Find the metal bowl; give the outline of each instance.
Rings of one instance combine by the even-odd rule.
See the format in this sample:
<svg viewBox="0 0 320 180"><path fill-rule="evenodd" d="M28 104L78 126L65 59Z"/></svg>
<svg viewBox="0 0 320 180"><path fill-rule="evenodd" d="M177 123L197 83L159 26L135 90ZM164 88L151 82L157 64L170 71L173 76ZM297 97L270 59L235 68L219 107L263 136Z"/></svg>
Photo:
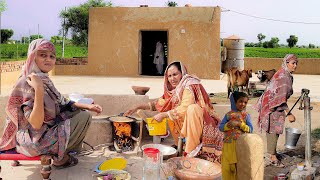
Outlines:
<svg viewBox="0 0 320 180"><path fill-rule="evenodd" d="M177 155L177 150L174 148L166 145L158 144L146 144L141 147L142 151L146 148L153 148L160 149L158 150L162 153L163 157L164 160L174 157L178 156Z"/></svg>

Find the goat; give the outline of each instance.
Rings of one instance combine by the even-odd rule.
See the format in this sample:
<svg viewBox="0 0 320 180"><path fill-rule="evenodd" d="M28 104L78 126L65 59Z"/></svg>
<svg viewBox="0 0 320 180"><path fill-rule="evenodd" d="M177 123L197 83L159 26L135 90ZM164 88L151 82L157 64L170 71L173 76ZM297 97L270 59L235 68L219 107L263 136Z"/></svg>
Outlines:
<svg viewBox="0 0 320 180"><path fill-rule="evenodd" d="M272 69L267 71L265 70L258 70L257 74L256 72L258 78L260 81L261 82L269 82L273 76L276 72L276 70L274 69Z"/></svg>

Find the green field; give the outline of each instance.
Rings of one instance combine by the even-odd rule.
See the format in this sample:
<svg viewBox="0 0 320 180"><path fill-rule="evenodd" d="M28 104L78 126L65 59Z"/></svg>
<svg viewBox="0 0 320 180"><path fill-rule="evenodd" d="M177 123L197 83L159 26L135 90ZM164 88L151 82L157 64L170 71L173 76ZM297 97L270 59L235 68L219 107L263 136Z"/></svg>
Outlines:
<svg viewBox="0 0 320 180"><path fill-rule="evenodd" d="M297 58L320 58L320 49L299 48L268 48L250 47L246 47L245 50L245 57L254 57L273 58L281 58L285 57L286 54L295 54L299 57Z"/></svg>
<svg viewBox="0 0 320 180"><path fill-rule="evenodd" d="M26 44L1 44L1 61L8 61L25 60L27 56L28 45ZM66 46L65 49L65 53L64 57L66 58L79 57L87 57L88 52L87 47L70 46ZM62 46L56 44L57 58L60 58L62 53Z"/></svg>
<svg viewBox="0 0 320 180"><path fill-rule="evenodd" d="M283 58L286 54L291 53L296 54L300 58L320 58L320 49L298 48L270 48L250 47L245 47L245 57L251 57L274 58ZM25 60L27 56L27 52L28 46L27 44L1 44L1 61L8 61ZM87 47L69 46L65 46L65 58L80 57L88 57L88 51ZM57 58L60 58L61 56L62 49L60 45L56 45L57 53Z"/></svg>

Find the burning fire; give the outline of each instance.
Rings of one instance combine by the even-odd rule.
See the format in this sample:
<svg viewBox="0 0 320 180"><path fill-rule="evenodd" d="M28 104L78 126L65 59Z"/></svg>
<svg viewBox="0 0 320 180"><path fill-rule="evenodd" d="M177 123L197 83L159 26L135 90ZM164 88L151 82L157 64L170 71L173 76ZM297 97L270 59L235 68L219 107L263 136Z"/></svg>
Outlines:
<svg viewBox="0 0 320 180"><path fill-rule="evenodd" d="M120 137L121 136L126 136L130 137L131 135L131 127L129 123L125 123L125 122L122 123L118 122L114 122L114 124L116 135Z"/></svg>
<svg viewBox="0 0 320 180"><path fill-rule="evenodd" d="M128 151L133 150L133 142L131 136L131 127L130 123L122 122L114 122L113 124L115 128L115 135L116 133L115 141L118 147L124 151Z"/></svg>

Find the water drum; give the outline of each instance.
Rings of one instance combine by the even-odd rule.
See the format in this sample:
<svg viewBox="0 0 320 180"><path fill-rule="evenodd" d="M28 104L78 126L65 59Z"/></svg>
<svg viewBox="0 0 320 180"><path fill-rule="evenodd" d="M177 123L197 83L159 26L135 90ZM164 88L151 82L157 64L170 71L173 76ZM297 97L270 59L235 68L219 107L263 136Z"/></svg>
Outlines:
<svg viewBox="0 0 320 180"><path fill-rule="evenodd" d="M294 128L289 128L289 127L285 129L286 133L285 142L285 147L289 149L295 149L296 147L296 145L302 132L301 130Z"/></svg>

